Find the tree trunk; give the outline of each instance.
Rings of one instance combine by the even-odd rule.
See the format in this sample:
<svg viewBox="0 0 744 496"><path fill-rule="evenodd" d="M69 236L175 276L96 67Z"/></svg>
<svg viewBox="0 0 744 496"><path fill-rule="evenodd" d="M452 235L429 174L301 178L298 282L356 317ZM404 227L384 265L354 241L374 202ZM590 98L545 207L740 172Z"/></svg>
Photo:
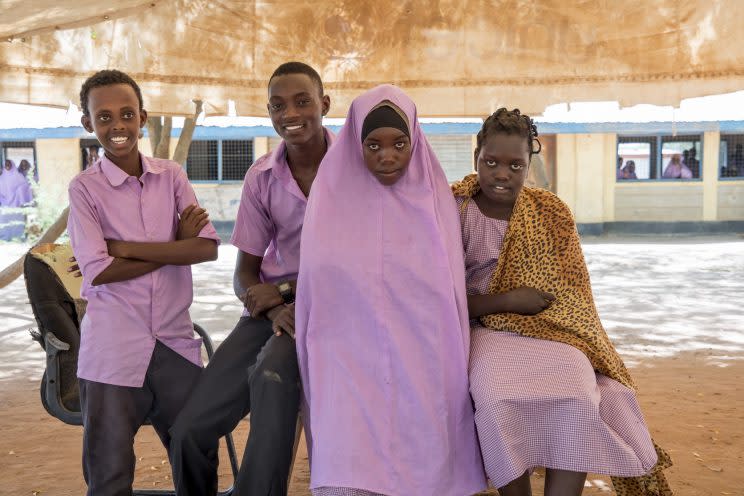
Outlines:
<svg viewBox="0 0 744 496"><path fill-rule="evenodd" d="M152 117L148 117L147 122L148 135L151 145L151 149L154 156L156 150L159 144L161 137L162 128L161 117L159 116L154 116Z"/></svg>
<svg viewBox="0 0 744 496"><path fill-rule="evenodd" d="M163 123L161 128L160 139L157 147L153 151L153 156L157 158L168 159L170 158L170 137L172 129L172 117L168 116L163 117Z"/></svg>
<svg viewBox="0 0 744 496"><path fill-rule="evenodd" d="M196 120L202 111L203 103L201 100L193 100L196 106L194 116L192 117L186 118L172 159L183 166L187 159L190 146L196 125Z"/></svg>
<svg viewBox="0 0 744 496"><path fill-rule="evenodd" d="M67 206L57 219L53 225L49 227L34 246L46 243L53 243L66 231L69 209ZM26 254L25 254L15 262L0 272L0 289L8 285L20 276L23 271L23 266Z"/></svg>

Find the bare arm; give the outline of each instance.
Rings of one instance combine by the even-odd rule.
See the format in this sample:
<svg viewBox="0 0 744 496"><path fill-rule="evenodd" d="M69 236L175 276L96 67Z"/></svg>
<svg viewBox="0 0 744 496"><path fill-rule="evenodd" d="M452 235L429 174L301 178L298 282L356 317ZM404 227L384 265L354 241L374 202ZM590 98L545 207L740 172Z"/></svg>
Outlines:
<svg viewBox="0 0 744 496"><path fill-rule="evenodd" d="M504 293L481 295L468 295L468 307L469 317L472 319L485 315L497 313L515 313L523 315L534 315L541 312L550 306L555 299L554 294L529 287L521 287Z"/></svg>
<svg viewBox="0 0 744 496"><path fill-rule="evenodd" d="M242 301L248 288L261 283L260 276L260 269L263 257L256 256L239 250L236 262L236 266L234 271L233 284L235 294Z"/></svg>
<svg viewBox="0 0 744 496"><path fill-rule="evenodd" d="M472 319L491 314L498 313L505 313L510 312L509 298L504 294L488 294L484 295L467 295L469 317Z"/></svg>
<svg viewBox="0 0 744 496"><path fill-rule="evenodd" d="M210 239L195 237L167 242L133 242L113 240L107 240L109 254L114 257L132 259L166 265L190 265L203 262L216 260L218 255L217 243Z"/></svg>
<svg viewBox="0 0 744 496"><path fill-rule="evenodd" d="M151 272L160 268L164 264L121 258L115 258L109 266L96 276L92 282L92 286L124 281L136 278Z"/></svg>
<svg viewBox="0 0 744 496"><path fill-rule="evenodd" d="M252 316L258 318L264 316L269 320L273 321L285 307L283 300L276 286L270 283L263 283L260 278L260 269L263 258L239 250L234 273L233 284L235 294L241 300Z"/></svg>

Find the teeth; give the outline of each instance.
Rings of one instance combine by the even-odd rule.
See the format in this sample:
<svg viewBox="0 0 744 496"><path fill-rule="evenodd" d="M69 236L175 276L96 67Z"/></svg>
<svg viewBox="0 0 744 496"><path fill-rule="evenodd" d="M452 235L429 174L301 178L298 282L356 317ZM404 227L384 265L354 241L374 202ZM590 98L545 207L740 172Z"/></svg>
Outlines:
<svg viewBox="0 0 744 496"><path fill-rule="evenodd" d="M297 125L293 126L285 126L285 129L290 130L290 131L297 130L303 127L302 125Z"/></svg>
<svg viewBox="0 0 744 496"><path fill-rule="evenodd" d="M114 137L110 140L116 144L121 144L129 140L128 139L127 137Z"/></svg>

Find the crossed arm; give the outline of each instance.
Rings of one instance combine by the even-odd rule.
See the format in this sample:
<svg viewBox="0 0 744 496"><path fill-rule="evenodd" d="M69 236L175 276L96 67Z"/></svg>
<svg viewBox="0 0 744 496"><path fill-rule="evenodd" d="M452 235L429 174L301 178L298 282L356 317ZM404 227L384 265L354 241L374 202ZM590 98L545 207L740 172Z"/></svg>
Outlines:
<svg viewBox="0 0 744 496"><path fill-rule="evenodd" d="M217 244L212 240L198 237L199 232L208 222L208 215L204 209L191 204L183 212L180 217L176 240L168 242L132 242L113 240L107 240L108 251L110 256L114 257L112 263L97 275L92 282L92 286L129 280L141 276L158 269L164 265L188 265L217 259ZM79 268L76 264L68 269L79 275Z"/></svg>

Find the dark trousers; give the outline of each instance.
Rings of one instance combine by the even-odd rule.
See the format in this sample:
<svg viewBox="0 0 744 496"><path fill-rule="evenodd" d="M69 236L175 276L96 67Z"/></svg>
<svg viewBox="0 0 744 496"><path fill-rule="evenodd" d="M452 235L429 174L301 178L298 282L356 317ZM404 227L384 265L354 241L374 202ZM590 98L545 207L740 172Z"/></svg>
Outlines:
<svg viewBox="0 0 744 496"><path fill-rule="evenodd" d="M134 437L148 417L171 458L169 430L190 393L201 372L201 368L187 360L157 340L148 368L143 387L118 386L80 379L79 386L84 429L83 442L83 470L88 489L87 496L131 496L135 468Z"/></svg>
<svg viewBox="0 0 744 496"><path fill-rule="evenodd" d="M175 486L179 496L211 496L217 492L218 439L233 430L250 411L250 432L239 473L235 483L235 496L286 496L300 397L300 380L294 339L285 334L277 337L272 332L270 321L243 317L228 337L218 348L200 378L191 396L171 429L171 447Z"/></svg>

